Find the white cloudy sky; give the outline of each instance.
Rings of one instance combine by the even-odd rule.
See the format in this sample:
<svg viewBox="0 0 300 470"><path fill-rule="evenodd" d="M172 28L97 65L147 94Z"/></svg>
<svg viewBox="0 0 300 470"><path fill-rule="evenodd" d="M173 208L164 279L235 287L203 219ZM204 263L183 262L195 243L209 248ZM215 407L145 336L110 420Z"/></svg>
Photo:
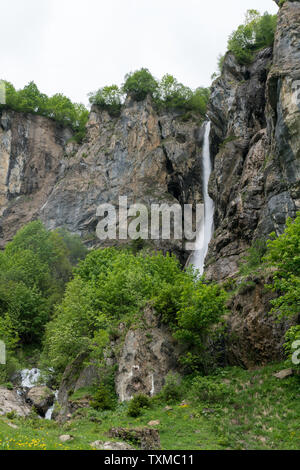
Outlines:
<svg viewBox="0 0 300 470"><path fill-rule="evenodd" d="M216 69L217 54L225 52L228 35L243 21L246 10L252 8L275 13L277 8L273 0L13 0L0 0L0 47L1 51L0 70L0 77L10 81L18 88L23 87L29 80L34 80L42 91L48 94L62 92L74 100L87 103L87 93L107 84L121 84L126 73L147 66L158 79L165 73L170 73L176 76L178 80L193 88L210 85L210 76Z"/></svg>

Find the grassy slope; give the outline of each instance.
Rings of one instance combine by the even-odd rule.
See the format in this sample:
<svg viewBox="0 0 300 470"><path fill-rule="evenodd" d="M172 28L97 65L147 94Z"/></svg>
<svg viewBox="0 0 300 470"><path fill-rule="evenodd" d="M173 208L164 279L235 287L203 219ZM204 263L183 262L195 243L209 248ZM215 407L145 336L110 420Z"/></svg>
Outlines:
<svg viewBox="0 0 300 470"><path fill-rule="evenodd" d="M90 449L89 443L98 440L109 440L106 434L111 426L126 426L130 427L147 425L150 420L156 419L160 420L159 430L163 449L189 450L240 449L300 449L300 389L299 377L290 377L280 381L272 375L285 367L281 363L252 371L247 371L237 368L226 368L215 379L228 385L230 392L222 403L212 404L191 400L188 406L182 407L177 404L172 405L173 410L165 411L165 404L155 404L139 418L129 418L126 414L126 405L121 405L116 411L98 413L97 417L101 422L92 422L86 418L77 418L63 426L40 419L27 420L15 419L9 421L17 425L18 430L7 426L8 418L0 418L0 449ZM58 437L62 434L70 434L75 437L71 443L61 444Z"/></svg>

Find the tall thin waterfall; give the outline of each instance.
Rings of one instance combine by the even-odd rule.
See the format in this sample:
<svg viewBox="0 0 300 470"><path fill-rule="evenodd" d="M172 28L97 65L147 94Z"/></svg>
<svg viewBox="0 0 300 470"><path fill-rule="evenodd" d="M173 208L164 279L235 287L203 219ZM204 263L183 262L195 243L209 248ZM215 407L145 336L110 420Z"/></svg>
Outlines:
<svg viewBox="0 0 300 470"><path fill-rule="evenodd" d="M193 253L188 264L192 264L200 273L202 275L204 271L204 263L208 250L208 246L212 237L213 229L214 205L213 200L209 197L208 190L208 185L210 176L212 169L210 154L210 140L209 142L211 123L206 121L205 128L205 132L203 148L203 155L202 159L203 163L203 187L204 209L204 219L201 223L196 240L196 249Z"/></svg>

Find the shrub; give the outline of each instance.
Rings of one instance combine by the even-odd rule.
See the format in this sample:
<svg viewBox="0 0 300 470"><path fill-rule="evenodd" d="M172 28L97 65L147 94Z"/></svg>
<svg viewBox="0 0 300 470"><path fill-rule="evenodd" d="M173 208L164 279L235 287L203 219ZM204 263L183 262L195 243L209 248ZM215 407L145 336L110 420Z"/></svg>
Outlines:
<svg viewBox="0 0 300 470"><path fill-rule="evenodd" d="M148 94L154 96L158 89L158 82L149 71L146 67L139 70L125 75L125 82L122 88L124 93L132 95L137 101L141 101L145 99Z"/></svg>
<svg viewBox="0 0 300 470"><path fill-rule="evenodd" d="M230 394L230 390L229 386L223 383L219 383L212 377L206 377L198 376L193 379L192 384L191 392L190 393L193 398L204 402L213 403L223 402Z"/></svg>
<svg viewBox="0 0 300 470"><path fill-rule="evenodd" d="M236 31L233 32L228 41L228 50L234 53L238 61L242 64L249 64L253 59L255 52L263 48L272 46L277 23L277 15L271 15L267 13L261 16L257 10L249 10L246 15L245 23L239 26Z"/></svg>
<svg viewBox="0 0 300 470"><path fill-rule="evenodd" d="M144 409L149 408L151 404L151 400L148 396L141 394L139 394L134 396L132 400L129 402L128 411L128 416L133 417L137 417L141 415L143 410Z"/></svg>
<svg viewBox="0 0 300 470"><path fill-rule="evenodd" d="M85 128L88 118L89 113L83 104L74 103L62 94L56 94L51 97L41 93L35 83L32 81L22 89L17 91L11 83L5 81L6 93L6 105L0 105L0 108L9 108L16 111L27 112L44 116L52 119L64 126L69 126L75 133L74 139L77 141L81 141L85 134Z"/></svg>
<svg viewBox="0 0 300 470"><path fill-rule="evenodd" d="M92 408L93 408L99 411L100 410L104 411L105 410L113 410L115 407L115 401L111 394L110 390L103 384L101 384L95 393L93 399L90 404Z"/></svg>
<svg viewBox="0 0 300 470"><path fill-rule="evenodd" d="M90 103L99 106L100 108L105 109L113 116L117 116L120 114L122 103L122 93L120 89L119 89L117 85L110 86L106 86L98 90L97 92L89 94L89 99Z"/></svg>
<svg viewBox="0 0 300 470"><path fill-rule="evenodd" d="M258 239L253 242L251 247L249 248L248 253L243 259L243 263L240 267L240 275L247 275L251 273L260 266L261 266L263 258L266 253L267 249L267 244L266 240L262 239Z"/></svg>
<svg viewBox="0 0 300 470"><path fill-rule="evenodd" d="M271 234L272 239L267 242L268 249L264 261L271 267L275 268L272 275L273 279L273 283L269 287L275 292L279 293L279 297L271 301L273 306L272 313L276 313L279 318L289 316L298 315L300 310L300 212L294 220L288 218L285 232L276 238L275 233Z"/></svg>
<svg viewBox="0 0 300 470"><path fill-rule="evenodd" d="M68 247L59 232L48 232L40 221L35 221L20 229L11 242L7 244L4 251L0 253L0 337L5 339L8 350L13 351L19 341L25 344L41 342L45 326L49 319L55 303L61 300L66 282L70 279L72 272L71 258L74 263L79 254L84 257L84 251L80 250L81 242L75 239L76 250L72 249L73 237L65 231L63 236L68 237Z"/></svg>
<svg viewBox="0 0 300 470"><path fill-rule="evenodd" d="M179 374L170 372L166 377L165 382L165 384L162 389L160 393L160 397L166 402L168 403L172 403L177 401L181 399L182 393L181 387L180 386L180 382L181 378Z"/></svg>

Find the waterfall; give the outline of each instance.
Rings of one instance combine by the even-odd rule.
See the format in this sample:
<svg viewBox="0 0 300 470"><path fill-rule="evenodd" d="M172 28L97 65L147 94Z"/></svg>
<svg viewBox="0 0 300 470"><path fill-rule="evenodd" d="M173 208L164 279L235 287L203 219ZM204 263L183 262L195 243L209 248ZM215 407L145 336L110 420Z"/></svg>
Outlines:
<svg viewBox="0 0 300 470"><path fill-rule="evenodd" d="M58 396L58 389L55 393L55 398L53 404L47 411L45 415L45 419L47 420L51 420L52 418L53 413Z"/></svg>
<svg viewBox="0 0 300 470"><path fill-rule="evenodd" d="M31 388L37 385L39 381L41 375L41 371L39 369L35 368L33 369L24 369L20 371L21 379L21 386L24 388Z"/></svg>
<svg viewBox="0 0 300 470"><path fill-rule="evenodd" d="M209 121L205 123L205 131L202 157L203 177L202 175L204 206L204 217L198 230L196 241L196 249L191 256L189 263L199 270L200 274L202 275L204 271L204 263L208 250L208 246L212 237L213 229L214 205L213 200L209 197L208 190L208 185L210 176L212 169L210 154L210 140L209 142L211 124Z"/></svg>

